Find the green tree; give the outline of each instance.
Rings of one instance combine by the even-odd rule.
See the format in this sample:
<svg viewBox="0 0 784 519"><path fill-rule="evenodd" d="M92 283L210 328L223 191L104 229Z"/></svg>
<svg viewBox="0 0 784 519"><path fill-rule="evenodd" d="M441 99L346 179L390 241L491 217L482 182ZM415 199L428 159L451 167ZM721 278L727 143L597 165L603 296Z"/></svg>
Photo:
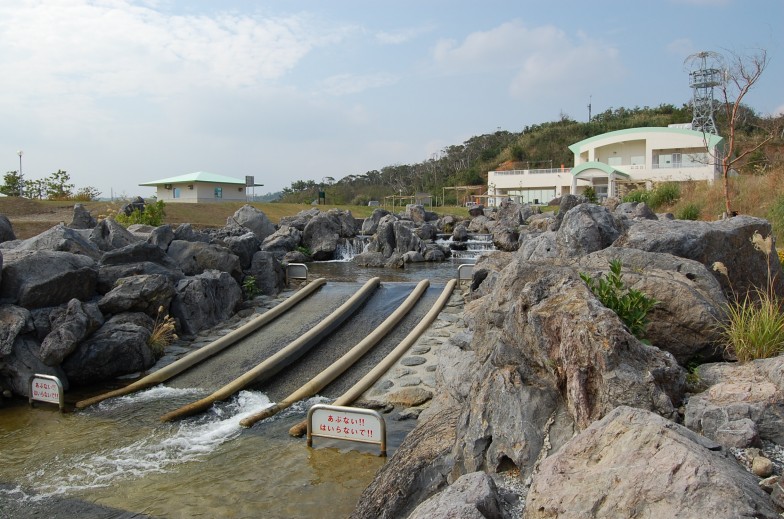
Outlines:
<svg viewBox="0 0 784 519"><path fill-rule="evenodd" d="M21 177L17 171L8 171L4 176L4 184L0 188L0 192L8 196L12 196L16 197L21 196L22 181Z"/></svg>
<svg viewBox="0 0 784 519"><path fill-rule="evenodd" d="M50 199L67 199L72 197L74 185L69 183L70 177L65 170L59 170L45 179L47 197Z"/></svg>
<svg viewBox="0 0 784 519"><path fill-rule="evenodd" d="M25 192L28 198L41 199L45 198L46 192L46 186L44 180L38 179L33 180L25 180L24 183L25 188Z"/></svg>
<svg viewBox="0 0 784 519"><path fill-rule="evenodd" d="M89 201L96 200L100 195L102 193L95 188L91 186L87 186L85 187L79 188L74 196L75 200L82 201Z"/></svg>

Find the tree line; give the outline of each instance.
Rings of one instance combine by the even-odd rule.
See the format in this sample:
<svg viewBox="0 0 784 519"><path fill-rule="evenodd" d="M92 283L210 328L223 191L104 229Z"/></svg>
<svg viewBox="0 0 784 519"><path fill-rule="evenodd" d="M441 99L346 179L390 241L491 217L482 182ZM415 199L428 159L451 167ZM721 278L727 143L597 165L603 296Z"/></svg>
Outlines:
<svg viewBox="0 0 784 519"><path fill-rule="evenodd" d="M9 196L36 199L86 201L95 200L101 193L93 187L87 186L75 190L75 185L70 182L70 175L64 170L59 170L42 179L24 179L18 171L7 171L3 178L3 184L0 188L0 193Z"/></svg>

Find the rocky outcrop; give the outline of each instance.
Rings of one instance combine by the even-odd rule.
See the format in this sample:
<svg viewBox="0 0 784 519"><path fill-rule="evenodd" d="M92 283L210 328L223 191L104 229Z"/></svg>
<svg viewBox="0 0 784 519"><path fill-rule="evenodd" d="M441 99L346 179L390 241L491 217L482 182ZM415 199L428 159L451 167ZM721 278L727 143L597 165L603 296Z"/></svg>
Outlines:
<svg viewBox="0 0 784 519"><path fill-rule="evenodd" d="M363 222L361 229L361 234L366 235L371 235L375 234L378 228L378 224L382 218L390 214L387 210L378 208L373 211L370 217L366 218Z"/></svg>
<svg viewBox="0 0 784 519"><path fill-rule="evenodd" d="M312 217L304 227L302 239L303 245L310 250L313 259L317 261L333 259L340 239L354 237L357 232L357 224L350 212L333 209L325 213L321 212Z"/></svg>
<svg viewBox="0 0 784 519"><path fill-rule="evenodd" d="M173 240L169 246L167 253L180 267L185 274L189 276L197 275L207 270L216 270L229 273L239 282L242 278L242 272L239 258L227 248L219 245L200 242L193 242L181 240Z"/></svg>
<svg viewBox="0 0 784 519"><path fill-rule="evenodd" d="M153 365L155 358L147 343L153 328L153 319L143 313L124 313L112 317L91 336L80 344L62 363L62 367L72 385L84 385L130 373L141 371Z"/></svg>
<svg viewBox="0 0 784 519"><path fill-rule="evenodd" d="M74 204L72 220L68 225L69 228L78 229L93 229L98 223L96 219L92 216L87 208L81 203Z"/></svg>
<svg viewBox="0 0 784 519"><path fill-rule="evenodd" d="M29 382L31 377L36 374L53 375L60 379L66 391L70 388L69 380L65 372L58 366L48 366L40 360L40 344L33 338L28 335L20 335L15 339L11 353L4 357L0 357L0 376L11 390L15 394L25 397L29 397Z"/></svg>
<svg viewBox="0 0 784 519"><path fill-rule="evenodd" d="M170 309L172 315L178 320L181 330L188 335L192 335L203 329L211 327L233 315L242 299L242 293L239 285L228 273L215 270L206 270L200 274L183 279L176 284L176 294L172 301Z"/></svg>
<svg viewBox="0 0 784 519"><path fill-rule="evenodd" d="M228 219L227 223L235 223L253 232L260 243L270 235L275 232L275 226L263 212L250 205L246 204L239 209Z"/></svg>
<svg viewBox="0 0 784 519"><path fill-rule="evenodd" d="M142 312L154 318L159 312L159 308L163 308L163 313L167 313L172 299L175 294L175 289L172 280L166 276L159 274L150 274L121 278L117 281L113 289L104 295L97 303L102 313L111 315L126 312Z"/></svg>
<svg viewBox="0 0 784 519"><path fill-rule="evenodd" d="M113 219L109 218L103 220L95 226L90 235L90 241L95 244L98 249L102 251L109 251L127 246L141 241L141 239L135 236L124 227Z"/></svg>
<svg viewBox="0 0 784 519"><path fill-rule="evenodd" d="M11 223L8 218L4 215L0 214L0 243L9 241L16 240L16 237Z"/></svg>
<svg viewBox="0 0 784 519"><path fill-rule="evenodd" d="M483 472L476 472L462 476L445 490L422 503L408 517L408 519L459 518L466 519L503 518L501 499L493 479Z"/></svg>
<svg viewBox="0 0 784 519"><path fill-rule="evenodd" d="M73 298L65 307L59 307L50 313L50 331L42 341L39 356L44 363L49 366L57 366L78 347L79 343L88 337L104 324L105 320L97 305L90 303L85 303Z"/></svg>
<svg viewBox="0 0 784 519"><path fill-rule="evenodd" d="M38 235L23 241L15 246L13 250L20 251L49 251L66 252L91 258L95 260L99 259L102 253L95 244L90 241L75 230L67 228L63 224L59 224Z"/></svg>
<svg viewBox="0 0 784 519"><path fill-rule="evenodd" d="M0 301L23 306L29 309L50 306L55 306L73 299L87 300L95 293L97 278L97 266L91 258L83 255L66 252L50 251L13 250L4 252L2 284L0 288Z"/></svg>
<svg viewBox="0 0 784 519"><path fill-rule="evenodd" d="M718 363L701 365L695 370L698 383L707 389L701 393L691 396L686 407L685 426L727 447L740 448L759 445L759 440L768 440L784 446L784 355L773 358L757 360L743 364Z"/></svg>
<svg viewBox="0 0 784 519"><path fill-rule="evenodd" d="M773 519L779 516L769 497L759 486L756 478L723 452L717 444L657 415L641 409L619 407L589 427L559 450L543 461L527 495L524 518L528 519L622 517L702 517L723 518L752 517Z"/></svg>
<svg viewBox="0 0 784 519"><path fill-rule="evenodd" d="M255 281L255 285L261 294L268 295L278 295L285 282L285 274L281 264L273 253L265 251L259 251L254 254L248 272L249 275L254 277Z"/></svg>
<svg viewBox="0 0 784 519"><path fill-rule="evenodd" d="M302 240L302 231L294 227L286 225L282 225L272 234L265 239L261 245L261 250L273 253L276 257L281 258L287 253L296 250Z"/></svg>
<svg viewBox="0 0 784 519"><path fill-rule="evenodd" d="M30 311L25 308L13 305L0 305L0 358L10 354L17 336L23 333L29 332L33 330L33 323Z"/></svg>
<svg viewBox="0 0 784 519"><path fill-rule="evenodd" d="M246 271L250 266L253 256L259 249L262 242L258 238L253 232L248 232L238 236L229 236L223 239L224 245L239 258L241 268Z"/></svg>

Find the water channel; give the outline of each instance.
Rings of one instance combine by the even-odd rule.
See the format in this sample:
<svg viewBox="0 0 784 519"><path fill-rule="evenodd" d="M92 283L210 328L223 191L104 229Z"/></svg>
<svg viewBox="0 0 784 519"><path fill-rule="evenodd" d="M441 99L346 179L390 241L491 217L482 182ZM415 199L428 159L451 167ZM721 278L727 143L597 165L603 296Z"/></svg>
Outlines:
<svg viewBox="0 0 784 519"><path fill-rule="evenodd" d="M55 405L39 404L31 408L25 400L0 408L0 519L34 517L163 517L167 518L218 517L310 518L317 517L348 517L362 492L386 459L378 456L378 446L342 443L318 438L310 450L303 439L289 437L288 428L302 420L311 404L328 401L321 396L301 403L249 429L239 428L239 420L272 404L262 391L243 391L229 401L220 403L201 415L173 423L160 423L160 414L204 395L204 390L161 386L131 395L112 399L82 411L59 413ZM426 278L442 284L455 276L460 259L437 264L417 264L400 270L356 268L351 262L326 262L309 265L311 277L324 277L329 280L361 283L378 275L386 282L411 282ZM388 423L388 453L395 450L414 423L392 421Z"/></svg>

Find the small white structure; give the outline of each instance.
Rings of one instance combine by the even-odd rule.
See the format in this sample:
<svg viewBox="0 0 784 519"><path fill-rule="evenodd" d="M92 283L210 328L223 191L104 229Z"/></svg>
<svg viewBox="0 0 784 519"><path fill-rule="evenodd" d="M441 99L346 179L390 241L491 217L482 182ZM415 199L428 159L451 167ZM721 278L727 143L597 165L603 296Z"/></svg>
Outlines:
<svg viewBox="0 0 784 519"><path fill-rule="evenodd" d="M568 194L580 194L588 187L592 187L600 199L610 196L619 197L631 190L651 187L656 183L673 181L677 182L694 180L712 182L720 177L717 159L723 150L724 140L721 136L690 130L677 125L669 127L650 127L619 130L592 137L573 144L569 148L574 154L574 167L536 170L491 171L488 175L488 192L490 205L507 198L523 203L546 203L553 198Z"/></svg>
<svg viewBox="0 0 784 519"><path fill-rule="evenodd" d="M139 184L141 186L156 186L156 196L158 200L162 200L168 203L188 203L234 201L246 201L246 181L206 172L196 172L187 174Z"/></svg>

